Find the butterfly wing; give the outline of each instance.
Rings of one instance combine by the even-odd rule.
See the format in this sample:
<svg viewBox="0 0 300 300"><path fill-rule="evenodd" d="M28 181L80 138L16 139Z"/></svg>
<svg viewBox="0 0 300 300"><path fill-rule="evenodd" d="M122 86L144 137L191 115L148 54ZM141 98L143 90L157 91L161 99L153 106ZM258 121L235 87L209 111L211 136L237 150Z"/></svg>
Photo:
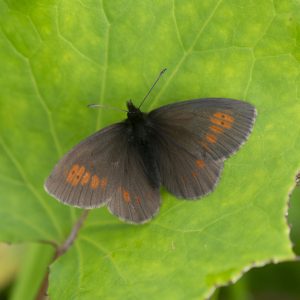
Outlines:
<svg viewBox="0 0 300 300"><path fill-rule="evenodd" d="M160 130L156 134L154 149L162 185L164 185L167 189L170 192L179 198L192 199L198 198L212 191L219 179L223 166L223 159L214 160L204 155L199 149L198 145L194 145L191 139L187 138L188 135L186 134L180 138L180 132L175 133L179 135L176 140L172 135L168 134L168 127L160 127Z"/></svg>
<svg viewBox="0 0 300 300"><path fill-rule="evenodd" d="M197 145L202 152L214 159L223 159L228 157L239 149L240 146L244 143L251 131L256 117L256 111L255 107L248 103L236 100L223 98L206 98L204 99L199 99L184 101L164 106L150 112L148 117L153 120L155 124L166 130L168 135L172 135L178 142L183 139L185 144L189 138L189 144Z"/></svg>
<svg viewBox="0 0 300 300"><path fill-rule="evenodd" d="M144 222L152 217L159 210L160 202L159 187L151 185L145 173L145 167L139 154L133 146L129 144L124 123L118 123L103 129L88 138L76 146L61 159L45 183L45 188L47 192L62 202L74 206L85 208L92 208L101 206L106 204L111 212L124 220L135 223L139 223Z"/></svg>
<svg viewBox="0 0 300 300"><path fill-rule="evenodd" d="M223 161L232 154L237 151L247 138L252 129L256 114L256 110L252 105L238 100L228 99L210 98L212 99L198 99L180 102L164 106L150 112L148 117L154 125L155 133L157 137L156 144L156 155L158 158L158 166L160 171L162 184L172 193L178 197L189 198L196 198L206 194L214 189L220 175L223 165Z"/></svg>

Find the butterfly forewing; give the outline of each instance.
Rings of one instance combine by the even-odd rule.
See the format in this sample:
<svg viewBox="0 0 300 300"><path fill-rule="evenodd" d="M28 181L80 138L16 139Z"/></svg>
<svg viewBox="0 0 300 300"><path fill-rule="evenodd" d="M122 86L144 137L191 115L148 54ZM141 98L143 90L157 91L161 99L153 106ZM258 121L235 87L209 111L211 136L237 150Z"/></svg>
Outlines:
<svg viewBox="0 0 300 300"><path fill-rule="evenodd" d="M61 159L52 172L45 183L45 187L49 193L61 201L65 203L80 207L90 208L100 206L109 200L111 196L111 190L114 184L115 179L114 175L116 167L120 159L117 148L124 143L122 134L123 130L122 124L115 124L100 131L91 136L76 146Z"/></svg>
<svg viewBox="0 0 300 300"><path fill-rule="evenodd" d="M91 136L76 146L60 160L47 180L45 184L46 190L57 199L67 204L84 208L92 208L107 204L110 210L116 215L122 219L130 222L139 223L143 222L149 219L158 211L160 203L159 186L152 187L148 179L145 174L144 166L138 152L128 142L124 123L120 123L107 127Z"/></svg>
<svg viewBox="0 0 300 300"><path fill-rule="evenodd" d="M205 99L199 99L184 101L164 106L150 112L149 116L153 123L165 131L171 132L173 140L180 141L188 139L182 133L184 131L189 138L189 146L183 141L183 147L189 147L189 151L198 151L207 156L213 159L223 159L228 157L236 151L237 151L247 138L251 131L256 117L256 109L250 104L237 100L222 98L209 98Z"/></svg>
<svg viewBox="0 0 300 300"><path fill-rule="evenodd" d="M156 155L162 183L169 191L178 197L190 199L196 198L204 195L213 190L220 176L224 160L238 149L248 136L252 128L256 113L255 108L251 105L241 101L226 99L217 99L198 99L181 102L164 106L149 113L149 117L153 124L156 131Z"/></svg>

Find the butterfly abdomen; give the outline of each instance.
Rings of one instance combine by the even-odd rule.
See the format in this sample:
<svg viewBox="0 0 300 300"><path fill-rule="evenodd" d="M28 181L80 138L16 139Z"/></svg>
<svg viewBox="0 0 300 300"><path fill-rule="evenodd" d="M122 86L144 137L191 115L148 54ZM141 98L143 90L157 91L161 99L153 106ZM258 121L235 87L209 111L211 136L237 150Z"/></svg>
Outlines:
<svg viewBox="0 0 300 300"><path fill-rule="evenodd" d="M126 132L129 145L132 150L132 155L138 155L144 172L148 178L149 182L154 189L160 186L160 178L156 160L154 155L153 146L153 134L152 126L150 121L147 117L147 114L143 113L139 110L135 110L134 112L128 113L128 117L125 121L126 128Z"/></svg>

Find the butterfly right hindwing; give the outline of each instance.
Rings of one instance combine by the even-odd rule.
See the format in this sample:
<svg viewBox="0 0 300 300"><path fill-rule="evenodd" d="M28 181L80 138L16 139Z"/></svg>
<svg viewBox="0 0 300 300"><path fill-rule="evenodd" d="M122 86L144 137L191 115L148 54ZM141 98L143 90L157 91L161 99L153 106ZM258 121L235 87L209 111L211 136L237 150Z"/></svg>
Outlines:
<svg viewBox="0 0 300 300"><path fill-rule="evenodd" d="M223 159L214 160L209 157L203 152L199 151L199 147L195 145L193 147L193 140L189 139L187 135L183 135L181 139L174 140L168 133L167 129L162 127L156 134L156 138L154 150L157 158L157 164L159 169L162 185L166 187L167 190L179 198L192 199L198 198L212 191L217 183L223 168ZM187 145L183 143L187 141Z"/></svg>

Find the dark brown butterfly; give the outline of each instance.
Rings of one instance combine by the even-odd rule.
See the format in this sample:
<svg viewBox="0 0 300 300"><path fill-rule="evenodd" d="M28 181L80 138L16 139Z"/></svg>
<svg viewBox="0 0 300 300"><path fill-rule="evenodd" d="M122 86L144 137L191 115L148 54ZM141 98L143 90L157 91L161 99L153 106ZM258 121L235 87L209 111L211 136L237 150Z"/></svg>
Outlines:
<svg viewBox="0 0 300 300"><path fill-rule="evenodd" d="M252 129L256 115L256 109L248 103L236 100L223 98L206 98L179 102L163 106L148 113L141 112L131 101L127 102L127 119L107 127L97 132L76 146L60 160L45 183L45 188L49 194L66 204L88 209L106 205L110 211L121 219L133 223L142 223L151 219L158 211L161 203L160 194L160 185L165 186L167 190L178 198L191 199L197 199L212 191L216 185L223 167L224 160L237 151L247 138Z"/></svg>

